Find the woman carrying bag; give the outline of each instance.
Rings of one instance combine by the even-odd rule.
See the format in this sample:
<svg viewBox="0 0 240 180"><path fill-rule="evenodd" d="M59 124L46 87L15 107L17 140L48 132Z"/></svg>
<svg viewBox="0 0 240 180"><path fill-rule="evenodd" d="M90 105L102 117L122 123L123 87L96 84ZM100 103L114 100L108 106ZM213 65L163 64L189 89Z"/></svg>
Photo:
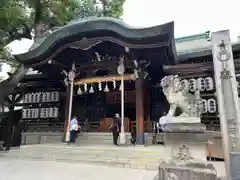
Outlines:
<svg viewBox="0 0 240 180"><path fill-rule="evenodd" d="M78 121L76 116L74 116L72 120L70 122L70 142L71 144L75 144L76 143L76 139L79 128Z"/></svg>

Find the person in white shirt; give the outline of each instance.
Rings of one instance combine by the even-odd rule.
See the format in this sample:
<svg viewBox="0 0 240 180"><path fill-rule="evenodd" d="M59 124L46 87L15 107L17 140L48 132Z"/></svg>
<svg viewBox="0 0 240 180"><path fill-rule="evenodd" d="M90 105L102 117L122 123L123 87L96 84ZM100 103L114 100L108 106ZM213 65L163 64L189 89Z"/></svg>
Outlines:
<svg viewBox="0 0 240 180"><path fill-rule="evenodd" d="M75 115L72 120L71 119L69 127L70 135L70 143L75 144L78 130L79 127L77 118Z"/></svg>

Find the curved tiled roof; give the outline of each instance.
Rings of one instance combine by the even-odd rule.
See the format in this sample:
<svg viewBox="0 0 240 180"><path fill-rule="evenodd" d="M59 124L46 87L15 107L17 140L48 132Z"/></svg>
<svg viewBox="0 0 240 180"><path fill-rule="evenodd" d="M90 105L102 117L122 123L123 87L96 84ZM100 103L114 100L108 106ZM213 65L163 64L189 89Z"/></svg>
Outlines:
<svg viewBox="0 0 240 180"><path fill-rule="evenodd" d="M105 31L109 32L102 36L108 36L108 33L111 32L115 34L123 41L126 41L131 44L141 44L145 45L150 44L158 44L164 46L174 46L174 23L172 22L157 26L149 28L139 29L134 28L124 23L124 21L111 18L101 18L90 18L84 19L80 21L74 21L62 27L55 30L40 43L40 45L26 53L15 55L16 59L24 63L24 61L30 61L36 59L45 59L58 48L63 45L62 41L65 41L65 44L73 42L77 39L79 40L85 37L87 33L95 33L98 37L97 33ZM159 38L154 37L162 37L163 40L159 42ZM172 51L174 51L176 47L172 47Z"/></svg>
<svg viewBox="0 0 240 180"><path fill-rule="evenodd" d="M209 35L210 33L208 30L207 32L193 35L184 37L182 37L175 39L176 48L178 59L179 62L184 61L190 58L200 57L205 56L210 56L212 53L212 47ZM238 42L234 42L233 44L232 42L233 51L239 50L240 48L240 43Z"/></svg>

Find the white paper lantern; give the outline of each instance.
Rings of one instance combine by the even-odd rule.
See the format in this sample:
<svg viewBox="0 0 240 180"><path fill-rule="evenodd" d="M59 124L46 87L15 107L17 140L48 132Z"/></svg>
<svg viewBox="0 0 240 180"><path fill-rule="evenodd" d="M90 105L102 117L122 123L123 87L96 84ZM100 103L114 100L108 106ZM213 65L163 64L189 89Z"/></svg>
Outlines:
<svg viewBox="0 0 240 180"><path fill-rule="evenodd" d="M208 108L208 112L211 113L215 113L217 109L216 102L216 100L214 99L208 99L208 106L207 104Z"/></svg>
<svg viewBox="0 0 240 180"><path fill-rule="evenodd" d="M36 95L36 101L37 103L40 102L41 94L39 91Z"/></svg>
<svg viewBox="0 0 240 180"><path fill-rule="evenodd" d="M53 109L54 108L50 107L48 113L48 117L52 118L53 116Z"/></svg>
<svg viewBox="0 0 240 180"><path fill-rule="evenodd" d="M46 92L46 102L50 102L51 100L51 93L50 92Z"/></svg>
<svg viewBox="0 0 240 180"><path fill-rule="evenodd" d="M40 92L40 102L44 102L44 98L43 100L44 97L43 92Z"/></svg>
<svg viewBox="0 0 240 180"><path fill-rule="evenodd" d="M197 88L197 83L196 79L190 79L189 82L189 91L191 92L195 92Z"/></svg>
<svg viewBox="0 0 240 180"><path fill-rule="evenodd" d="M56 118L58 117L58 113L59 113L58 107L54 107L53 110L53 117Z"/></svg>
<svg viewBox="0 0 240 180"><path fill-rule="evenodd" d="M60 93L57 91L53 93L55 94L55 100L58 101L59 101L60 97Z"/></svg>
<svg viewBox="0 0 240 180"><path fill-rule="evenodd" d="M28 95L28 103L32 103L32 99L33 93L29 94Z"/></svg>
<svg viewBox="0 0 240 180"><path fill-rule="evenodd" d="M36 108L35 111L35 118L38 118L39 116L39 108Z"/></svg>
<svg viewBox="0 0 240 180"><path fill-rule="evenodd" d="M203 78L198 78L197 81L197 89L202 92L203 91L204 91L206 87L205 84L205 79Z"/></svg>
<svg viewBox="0 0 240 180"><path fill-rule="evenodd" d="M48 115L49 109L50 108L43 108L44 110L44 117L42 118L48 118L48 117L49 113Z"/></svg>
<svg viewBox="0 0 240 180"><path fill-rule="evenodd" d="M40 118L44 118L44 108L40 108Z"/></svg>
<svg viewBox="0 0 240 180"><path fill-rule="evenodd" d="M206 78L205 79L205 87L207 91L210 91L214 89L213 77L212 79L212 77L208 77Z"/></svg>
<svg viewBox="0 0 240 180"><path fill-rule="evenodd" d="M202 100L203 106L203 112L201 113L207 113L208 111L208 101L205 99Z"/></svg>
<svg viewBox="0 0 240 180"><path fill-rule="evenodd" d="M24 118L30 118L29 116L30 112L29 114L29 109L26 109L26 117Z"/></svg>
<svg viewBox="0 0 240 180"><path fill-rule="evenodd" d="M42 95L42 102L47 102L47 96L46 92L43 92Z"/></svg>
<svg viewBox="0 0 240 180"><path fill-rule="evenodd" d="M27 116L26 115L26 109L22 109L22 117L24 120Z"/></svg>
<svg viewBox="0 0 240 180"><path fill-rule="evenodd" d="M32 118L34 118L34 109L30 109L30 113L29 117Z"/></svg>
<svg viewBox="0 0 240 180"><path fill-rule="evenodd" d="M24 94L23 103L28 103L28 94Z"/></svg>
<svg viewBox="0 0 240 180"><path fill-rule="evenodd" d="M35 103L36 103L36 93L33 93L32 96L32 102Z"/></svg>

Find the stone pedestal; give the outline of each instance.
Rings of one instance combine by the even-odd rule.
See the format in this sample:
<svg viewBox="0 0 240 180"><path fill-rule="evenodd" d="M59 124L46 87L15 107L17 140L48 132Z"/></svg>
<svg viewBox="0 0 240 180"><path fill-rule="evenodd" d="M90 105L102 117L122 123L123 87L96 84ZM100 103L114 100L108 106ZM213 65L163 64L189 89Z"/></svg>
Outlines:
<svg viewBox="0 0 240 180"><path fill-rule="evenodd" d="M165 133L164 135L165 151L165 157L164 162L160 163L158 176L158 180L217 180L217 174L215 169L212 164L208 164L206 158L206 144L208 140L206 135L204 133L206 129L205 125L201 124L197 119L201 119L196 117L196 120L188 123L187 118L189 117L185 117L184 122L180 122L182 117L178 117L179 121L172 122L165 124L163 129ZM192 116L191 119L195 119Z"/></svg>

